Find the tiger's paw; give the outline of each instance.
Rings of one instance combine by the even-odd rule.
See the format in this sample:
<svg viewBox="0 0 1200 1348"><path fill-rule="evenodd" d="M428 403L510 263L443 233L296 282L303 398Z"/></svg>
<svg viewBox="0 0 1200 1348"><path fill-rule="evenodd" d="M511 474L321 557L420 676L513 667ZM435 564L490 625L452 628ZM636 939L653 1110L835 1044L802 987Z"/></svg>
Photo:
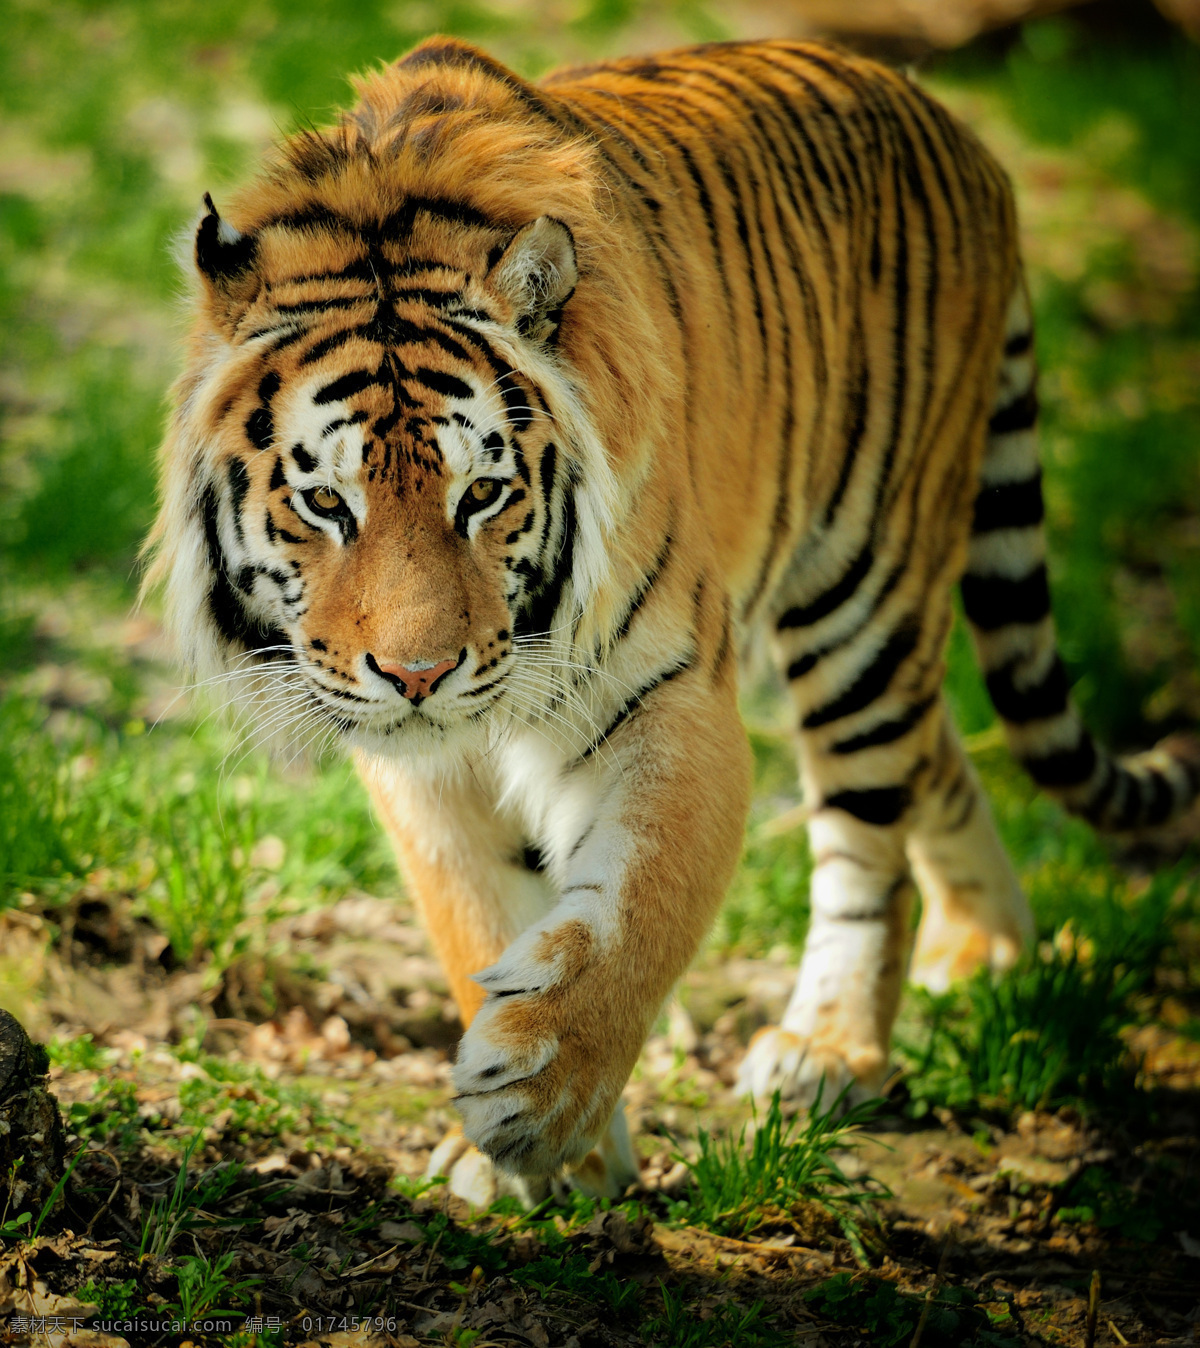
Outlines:
<svg viewBox="0 0 1200 1348"><path fill-rule="evenodd" d="M766 1026L754 1034L739 1069L736 1086L738 1093L766 1105L777 1090L784 1099L810 1109L819 1099L826 1110L845 1090L844 1107L878 1096L884 1073L884 1056L872 1048L843 1053L780 1026Z"/></svg>
<svg viewBox="0 0 1200 1348"><path fill-rule="evenodd" d="M1009 969L1019 960L1023 942L1019 932L997 935L971 923L953 924L944 921L935 928L931 922L927 932L923 926L919 932L908 975L909 982L936 994L944 993L955 983L967 979L983 966L998 972Z"/></svg>
<svg viewBox="0 0 1200 1348"><path fill-rule="evenodd" d="M570 923L514 943L496 963L476 977L489 993L460 1043L453 1079L464 1135L502 1170L526 1176L553 1176L582 1163L612 1117L640 1043L622 1045L618 1018L605 1012L612 985L596 978L591 959L592 933L581 923Z"/></svg>
<svg viewBox="0 0 1200 1348"><path fill-rule="evenodd" d="M431 1154L425 1173L426 1180L446 1176L448 1191L477 1208L487 1208L502 1196L514 1197L529 1210L552 1194L561 1201L569 1191L579 1192L586 1197L615 1199L623 1196L630 1185L638 1181L639 1173L622 1101L597 1145L579 1163L555 1177L531 1177L506 1173L467 1140L459 1126L451 1129Z"/></svg>
<svg viewBox="0 0 1200 1348"><path fill-rule="evenodd" d="M550 1180L508 1175L497 1170L492 1161L469 1142L459 1126L451 1128L431 1154L424 1175L427 1180L445 1177L448 1191L477 1209L488 1208L501 1197L514 1196L525 1209L532 1209L550 1193Z"/></svg>

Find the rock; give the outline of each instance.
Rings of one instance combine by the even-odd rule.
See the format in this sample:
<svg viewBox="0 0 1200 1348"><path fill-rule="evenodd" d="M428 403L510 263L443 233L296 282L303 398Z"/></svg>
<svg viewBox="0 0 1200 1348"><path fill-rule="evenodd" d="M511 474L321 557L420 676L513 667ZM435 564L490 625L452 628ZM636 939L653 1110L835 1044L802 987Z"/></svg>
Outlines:
<svg viewBox="0 0 1200 1348"><path fill-rule="evenodd" d="M50 1061L43 1047L32 1042L19 1022L7 1012L0 1009L0 1177L12 1176L11 1194L4 1194L12 1217L29 1210L36 1218L62 1176L65 1136L56 1097L44 1087ZM53 1210L62 1206L61 1194Z"/></svg>

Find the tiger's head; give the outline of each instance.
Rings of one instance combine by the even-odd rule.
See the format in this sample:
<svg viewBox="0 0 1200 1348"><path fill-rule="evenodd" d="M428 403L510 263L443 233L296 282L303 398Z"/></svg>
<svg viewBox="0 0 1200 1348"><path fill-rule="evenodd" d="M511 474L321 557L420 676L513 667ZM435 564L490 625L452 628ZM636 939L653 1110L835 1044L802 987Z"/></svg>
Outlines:
<svg viewBox="0 0 1200 1348"><path fill-rule="evenodd" d="M164 581L170 625L192 669L216 682L285 742L348 740L369 749L418 750L476 734L498 716L530 709L519 691L523 641L542 658L605 588L618 495L606 440L623 437L645 394L621 376L616 346L639 339L604 260L592 149L542 110L535 92L462 43L432 43L364 84L360 106L331 131L298 135L224 220L209 198L194 238L199 315L162 460L163 504L154 534L151 582Z"/></svg>

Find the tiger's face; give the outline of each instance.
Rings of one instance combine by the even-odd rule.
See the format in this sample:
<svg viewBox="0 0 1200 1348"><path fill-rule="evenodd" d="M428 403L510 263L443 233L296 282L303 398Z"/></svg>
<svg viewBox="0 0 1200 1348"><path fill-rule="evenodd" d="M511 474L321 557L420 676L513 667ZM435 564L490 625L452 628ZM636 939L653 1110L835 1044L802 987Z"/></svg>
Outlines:
<svg viewBox="0 0 1200 1348"><path fill-rule="evenodd" d="M195 547L175 547L172 590L193 597L176 630L206 631L235 693L250 693L256 721L291 741L347 739L369 749L420 750L487 726L497 707L521 710L514 674L521 639L545 633L573 577L579 468L565 453L544 378L562 307L577 279L571 235L547 216L517 231L505 248L485 238L469 256L469 239L438 255L418 216L383 242L355 232L316 249L288 222L249 237L221 222L211 205L197 237L197 261L226 317L203 379L181 399L196 446L178 527L196 536Z"/></svg>

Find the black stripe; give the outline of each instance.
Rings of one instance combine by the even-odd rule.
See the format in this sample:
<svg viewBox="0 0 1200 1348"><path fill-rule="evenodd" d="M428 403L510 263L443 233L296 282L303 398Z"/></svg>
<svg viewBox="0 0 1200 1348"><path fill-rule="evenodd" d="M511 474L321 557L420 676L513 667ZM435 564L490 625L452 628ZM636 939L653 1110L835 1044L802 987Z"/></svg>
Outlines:
<svg viewBox="0 0 1200 1348"><path fill-rule="evenodd" d="M539 463L540 486L543 500L543 516L541 534L535 556L539 562L543 561L553 522L552 503L557 461L557 450L553 442L548 442L544 448Z"/></svg>
<svg viewBox="0 0 1200 1348"><path fill-rule="evenodd" d="M642 607L669 560L672 544L672 535L668 532L656 559L629 603L623 618L618 625L613 639L618 642L627 636L635 617Z"/></svg>
<svg viewBox="0 0 1200 1348"><path fill-rule="evenodd" d="M911 794L906 786L855 790L846 790L835 793L824 800L822 809L842 809L864 823L880 826L887 826L896 823L909 806Z"/></svg>
<svg viewBox="0 0 1200 1348"><path fill-rule="evenodd" d="M291 449L292 456L302 472L313 473L317 467L318 460L308 452L301 443L296 443Z"/></svg>
<svg viewBox="0 0 1200 1348"><path fill-rule="evenodd" d="M489 682L467 689L463 695L470 697L477 697L489 691L503 681L506 676L504 673Z"/></svg>
<svg viewBox="0 0 1200 1348"><path fill-rule="evenodd" d="M786 670L786 677L789 682L796 680L802 677L813 669L825 652L809 652L789 664Z"/></svg>
<svg viewBox="0 0 1200 1348"><path fill-rule="evenodd" d="M562 530L557 557L552 560L548 575L543 565L542 582L526 599L514 625L517 635L528 635L548 632L553 626L565 586L572 573L575 536L577 522L573 492L568 490L564 495Z"/></svg>
<svg viewBox="0 0 1200 1348"><path fill-rule="evenodd" d="M218 521L218 498L214 487L211 483L204 488L201 497L201 513L209 565L213 574L208 597L208 609L215 625L225 640L251 650L265 646L288 645L288 639L284 633L276 629L265 629L250 620L237 596L227 573L225 557L220 543Z"/></svg>
<svg viewBox="0 0 1200 1348"><path fill-rule="evenodd" d="M339 349L355 338L366 336L364 328L360 326L340 329L316 342L303 354L298 363L302 367L315 363L333 351ZM308 335L306 329L304 335Z"/></svg>
<svg viewBox="0 0 1200 1348"><path fill-rule="evenodd" d="M713 659L712 672L714 681L719 674L731 650L732 640L732 606L730 598L726 595L724 601L721 636Z"/></svg>
<svg viewBox="0 0 1200 1348"><path fill-rule="evenodd" d="M1095 826L1100 827L1116 789L1121 776L1121 771L1111 759L1106 759L1104 776L1091 797L1082 810L1083 817Z"/></svg>
<svg viewBox="0 0 1200 1348"><path fill-rule="evenodd" d="M785 611L777 621L777 629L782 630L809 626L832 613L850 598L871 569L875 560L872 546L868 543L863 549L840 580L828 590L806 605L792 607Z"/></svg>
<svg viewBox="0 0 1200 1348"><path fill-rule="evenodd" d="M917 726L937 699L935 692L917 703L900 717L880 724L873 729L835 743L830 752L842 755L891 743L902 737Z"/></svg>
<svg viewBox="0 0 1200 1348"><path fill-rule="evenodd" d="M258 450L264 450L270 447L273 437L273 421L270 406L271 401L281 385L281 378L277 372L269 371L262 378L258 387L258 397L261 404L250 413L245 424L246 435Z"/></svg>
<svg viewBox="0 0 1200 1348"><path fill-rule="evenodd" d="M916 516L913 512L901 557L871 600L867 611L859 615L859 619L852 628L819 648L808 653L794 661L787 668L787 676L789 680L801 677L812 669L818 662L837 650L842 649L857 639L866 628L873 623L877 614L900 580L907 571L915 539Z"/></svg>
<svg viewBox="0 0 1200 1348"><path fill-rule="evenodd" d="M869 372L865 356L861 314L856 308L850 340L849 358L852 366L845 385L842 463L834 490L826 504L824 515L826 525L832 523L847 489L866 430L869 400Z"/></svg>
<svg viewBox="0 0 1200 1348"><path fill-rule="evenodd" d="M1011 724L1020 725L1057 716L1066 711L1069 701L1069 685L1065 669L1060 658L1056 655L1051 666L1039 683L1020 689L1015 684L1014 676L1020 664L1018 659L986 674L986 684L993 705L1002 719Z"/></svg>
<svg viewBox="0 0 1200 1348"><path fill-rule="evenodd" d="M601 735L588 746L581 754L578 761L584 761L590 757L607 741L614 731L640 708L644 700L659 687L677 677L691 667L694 657L690 656L679 661L656 675L625 702L615 717Z"/></svg>
<svg viewBox="0 0 1200 1348"><path fill-rule="evenodd" d="M527 107L555 125L570 125L574 120L534 87L527 84L498 62L475 49L453 39L431 39L395 63L401 67L410 68L428 65L444 65L469 67L486 74L513 94ZM487 218L480 216L481 223L488 223Z"/></svg>
<svg viewBox="0 0 1200 1348"><path fill-rule="evenodd" d="M518 432L527 429L532 419L528 397L514 378L514 373L509 367L504 367L505 371L498 380L496 386L499 390L503 399L510 424Z"/></svg>
<svg viewBox="0 0 1200 1348"><path fill-rule="evenodd" d="M274 303L272 307L274 314L289 315L349 309L361 305L377 303L377 296L370 292L355 296L334 296L290 303Z"/></svg>
<svg viewBox="0 0 1200 1348"><path fill-rule="evenodd" d="M474 391L466 382L448 373L433 370L426 367L420 367L411 376L435 392L451 398L466 399L474 397Z"/></svg>
<svg viewBox="0 0 1200 1348"><path fill-rule="evenodd" d="M1175 802L1175 794L1170 782L1159 769L1151 767L1147 771L1150 796L1146 801L1145 824L1149 826L1161 825L1171 816Z"/></svg>
<svg viewBox="0 0 1200 1348"><path fill-rule="evenodd" d="M250 486L250 478L246 467L242 460L236 457L229 460L227 471L230 490L230 500L233 525L238 544L244 542L244 534L241 515L243 503Z"/></svg>
<svg viewBox="0 0 1200 1348"><path fill-rule="evenodd" d="M357 370L341 376L317 391L313 398L315 404L321 405L346 399L370 387L381 385L384 381L380 376L380 371Z"/></svg>
<svg viewBox="0 0 1200 1348"><path fill-rule="evenodd" d="M417 214L424 214L453 223L473 228L495 228L495 222L476 208L459 199L409 196L402 207L380 221L377 231L381 238L388 240L410 236Z"/></svg>
<svg viewBox="0 0 1200 1348"><path fill-rule="evenodd" d="M1011 624L1030 624L1038 622L1049 614L1051 605L1046 568L1040 564L1033 572L1018 580L992 576L964 575L960 583L965 612L970 622L981 631L992 632Z"/></svg>
<svg viewBox="0 0 1200 1348"><path fill-rule="evenodd" d="M993 414L988 422L988 430L991 435L1009 434L1029 429L1036 425L1038 414L1038 402L1036 388L1030 387L1026 392Z"/></svg>
<svg viewBox="0 0 1200 1348"><path fill-rule="evenodd" d="M807 714L801 722L802 729L809 730L821 727L865 709L886 691L901 664L915 649L919 636L919 627L909 620L894 632L868 667L860 673L851 685L831 701Z"/></svg>
<svg viewBox="0 0 1200 1348"><path fill-rule="evenodd" d="M1008 338L1004 347L1004 355L1011 358L1025 354L1032 347L1033 339L1033 329L1027 329Z"/></svg>
<svg viewBox="0 0 1200 1348"><path fill-rule="evenodd" d="M1141 799L1140 784L1133 774L1123 767L1118 766L1118 805L1106 821L1106 828L1116 831L1126 831L1135 827L1139 821L1141 810Z"/></svg>
<svg viewBox="0 0 1200 1348"><path fill-rule="evenodd" d="M322 204L311 204L303 208L280 212L264 220L260 226L260 232L274 227L299 231L327 230L357 236L362 232L355 222Z"/></svg>
<svg viewBox="0 0 1200 1348"><path fill-rule="evenodd" d="M1036 783L1045 788L1067 788L1081 785L1090 779L1096 769L1097 753L1093 738L1085 731L1081 731L1080 738L1074 747L1022 757L1022 764Z"/></svg>
<svg viewBox="0 0 1200 1348"><path fill-rule="evenodd" d="M1004 528L1025 527L1040 524L1044 517L1044 505L1042 491L1042 476L1039 469L1032 477L1024 480L983 487L975 500L972 531L977 534Z"/></svg>

